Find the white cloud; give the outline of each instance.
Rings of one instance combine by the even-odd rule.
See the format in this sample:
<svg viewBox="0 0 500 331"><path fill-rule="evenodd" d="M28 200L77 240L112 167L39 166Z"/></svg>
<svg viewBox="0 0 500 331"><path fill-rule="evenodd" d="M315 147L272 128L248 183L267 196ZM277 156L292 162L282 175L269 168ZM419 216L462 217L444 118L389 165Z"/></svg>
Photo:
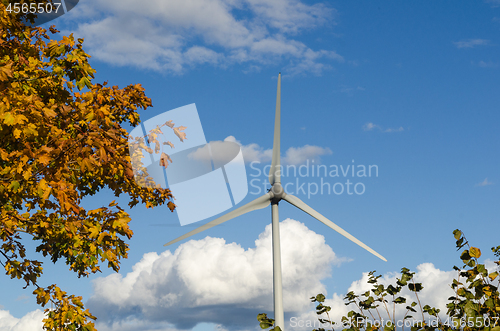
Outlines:
<svg viewBox="0 0 500 331"><path fill-rule="evenodd" d="M283 0L250 0L248 3L252 11L256 13L265 23L282 32L289 33L298 33L302 29L310 29L326 23L327 18L335 11L323 4L306 5L297 0L293 1Z"/></svg>
<svg viewBox="0 0 500 331"><path fill-rule="evenodd" d="M287 149L284 156L281 157L281 163L284 165L294 165L305 164L307 160L314 160L315 163L320 163L320 156L333 154L329 148L318 147L318 146L305 145L301 147L291 147ZM242 145L240 141L236 140L234 136L229 136L224 140L239 143L246 163L257 162L270 162L272 159L272 149L264 149L255 143L246 145Z"/></svg>
<svg viewBox="0 0 500 331"><path fill-rule="evenodd" d="M358 86L355 88L353 87L343 86L337 91L339 92L348 95L346 96L352 97L356 91L365 91L366 89L360 86Z"/></svg>
<svg viewBox="0 0 500 331"><path fill-rule="evenodd" d="M395 128L390 128L384 129L379 125L369 122L363 125L363 130L366 131L371 131L375 129L377 129L383 132L388 133L396 132L400 132L404 131L404 129L403 127Z"/></svg>
<svg viewBox="0 0 500 331"><path fill-rule="evenodd" d="M497 68L499 67L499 63L491 61L482 61L482 60L478 62L477 65L478 66L482 68ZM474 61L473 64L475 64Z"/></svg>
<svg viewBox="0 0 500 331"><path fill-rule="evenodd" d="M500 7L500 0L485 0L486 3L490 4L492 8L495 8Z"/></svg>
<svg viewBox="0 0 500 331"><path fill-rule="evenodd" d="M318 146L304 145L306 146L295 148L291 147L287 150L283 159L283 164L294 165L298 165L306 163L307 160L312 160L319 164L320 160L320 155L329 155L333 152L328 148L323 148Z"/></svg>
<svg viewBox="0 0 500 331"><path fill-rule="evenodd" d="M375 123L368 122L370 123L366 123L363 127L363 130L366 131L370 131L376 128L380 128L379 126L374 124Z"/></svg>
<svg viewBox="0 0 500 331"><path fill-rule="evenodd" d="M230 162L244 161L244 159L236 157L239 155L241 146L239 146L240 144L234 140L228 139L229 137L224 141L212 141L202 147L196 149L195 151L188 154L188 158L195 160L206 161L212 161L216 169ZM240 152L243 154L243 151ZM229 136L233 138L235 137Z"/></svg>
<svg viewBox="0 0 500 331"><path fill-rule="evenodd" d="M443 317L447 310L446 305L448 302L447 298L454 295L454 291L450 287L451 282L457 275L457 271L443 271L437 268L431 263L423 263L418 266L414 276L415 282L422 283L423 289L418 295L423 308L426 304L441 309L440 317ZM334 293L331 297L326 299L324 304L332 307L330 314L331 319L336 322L338 327L341 322L341 317L346 315L351 310L359 311L354 305L345 306L343 298L345 296ZM320 327L317 321L318 316L315 312L313 307L312 311L303 312L296 317L294 325L289 324L287 329L299 331L306 330L310 331L311 327L298 327L298 322L302 320L302 325L316 323L313 327ZM368 273L363 273L362 278L352 283L348 290L353 292L359 296L363 293L372 289L372 284L367 283L368 277ZM396 306L396 320L402 320L406 311L404 307L414 301L418 302L414 293L406 289L398 295L406 298L406 304L398 306ZM395 285L396 279L401 277L399 273L392 272L384 275L379 280L379 284L386 286L390 284ZM387 320L387 314L384 309L379 309L381 317ZM421 320L420 312L418 314L414 313L411 315L417 320ZM392 304L390 311L392 315ZM417 305L417 311L420 310ZM297 325L297 327L292 326Z"/></svg>
<svg viewBox="0 0 500 331"><path fill-rule="evenodd" d="M178 74L182 74L187 68L203 64L209 64L215 66L225 66L240 63L244 64L251 70L286 60L285 68L288 76L308 72L319 74L330 67L329 60L344 62L344 58L332 50L313 50L293 37L305 30L331 24L334 10L323 4L308 5L298 0L198 0L186 1L180 0L139 2L130 0L112 0L106 1L88 0L79 4L71 12L64 16L64 20L77 26L72 31L76 36L85 38L85 43L89 53L99 60L116 65L132 65L140 68Z"/></svg>
<svg viewBox="0 0 500 331"><path fill-rule="evenodd" d="M174 252L166 251L159 255L155 253L148 253L133 267L133 271L124 276L116 274L94 280L94 295L89 299L87 306L104 323L112 330L147 321L153 323L165 322L179 328L191 328L199 322L221 324L232 330L255 324L257 314L264 311L272 311L272 261L271 228L269 224L255 242L255 248L245 249L235 243L226 243L224 239L207 237L200 240L192 240L180 245ZM332 263L342 262L325 242L324 237L311 231L303 224L294 220L288 219L280 223L283 274L284 308L286 312L309 310L308 298L314 293L325 292L321 280L329 276Z"/></svg>
<svg viewBox="0 0 500 331"><path fill-rule="evenodd" d="M4 310L0 310L0 331L24 331L28 330L33 331L42 331L43 324L42 321L45 317L43 311L37 309L37 310L28 313L20 319L13 316L8 311Z"/></svg>
<svg viewBox="0 0 500 331"><path fill-rule="evenodd" d="M94 294L86 306L99 317L96 325L99 331L122 331L153 330L176 331L175 321L189 320L194 325L176 325L191 329L197 322L217 324L216 330L236 330L236 320L243 321L242 330L257 330L256 314L271 310L272 294L271 233L269 225L256 241L255 248L245 250L235 243L228 244L222 239L207 237L201 240L190 241L182 245L172 254L169 250L159 255L155 253L147 253L125 277L115 274L95 280ZM288 219L281 223L285 310L285 326L287 330L304 331L320 327L314 304L308 299L318 293L326 294L325 305L331 306L330 318L337 323L351 310L358 310L353 306L345 306L343 298L345 294L334 293L328 296L320 280L328 276L331 264L340 261L324 242L324 237L311 231L300 222ZM438 269L431 263L423 263L417 266L414 277L415 282L422 283L423 289L418 294L422 306L429 305L441 310L440 317L445 319L447 299L455 294L450 285L457 274L456 270L445 271ZM28 313L21 319L14 318L8 311L0 310L0 331L10 331L41 330L43 314L40 310ZM367 283L368 275L366 271L359 280L353 281L347 290L359 295L373 288ZM406 298L406 304L396 307L396 320L401 320L405 313L404 307L414 301L418 302L414 293L406 289L398 295ZM395 283L401 273L387 272L377 281L385 286ZM498 270L498 266L490 259L483 261L489 273ZM415 319L420 320L421 316L417 305L417 313L412 313ZM380 313L386 321L387 316L383 308ZM293 243L300 240L301 247Z"/></svg>
<svg viewBox="0 0 500 331"><path fill-rule="evenodd" d="M404 128L402 127L398 127L400 128L389 128L384 130L384 132L389 132L387 133L394 132L400 132L404 131Z"/></svg>
<svg viewBox="0 0 500 331"><path fill-rule="evenodd" d="M457 48L472 48L476 46L488 45L490 42L489 40L481 39L468 39L466 40L459 41L457 42L453 42Z"/></svg>
<svg viewBox="0 0 500 331"><path fill-rule="evenodd" d="M257 144L253 143L246 145L242 145L240 141L236 140L235 136L229 136L223 140L225 141L229 141L238 143L241 147L244 159L246 163L257 162L270 162L272 159L272 149L264 149Z"/></svg>
<svg viewBox="0 0 500 331"><path fill-rule="evenodd" d="M485 186L492 185L493 183L489 181L488 182L488 178L485 178L484 181L481 182L476 184L475 186Z"/></svg>

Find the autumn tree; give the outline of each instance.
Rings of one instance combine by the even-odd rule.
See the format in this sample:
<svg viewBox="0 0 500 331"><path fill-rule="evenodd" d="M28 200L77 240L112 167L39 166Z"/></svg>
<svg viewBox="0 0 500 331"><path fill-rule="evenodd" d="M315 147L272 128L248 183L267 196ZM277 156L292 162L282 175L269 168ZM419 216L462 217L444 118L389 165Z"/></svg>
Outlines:
<svg viewBox="0 0 500 331"><path fill-rule="evenodd" d="M89 55L82 49L83 39L74 39L73 35L60 37L54 25L47 30L24 23L34 19L34 15L6 11L9 1L1 0L0 5L0 261L9 277L25 280L25 288L33 288L38 303L44 307L50 300L56 308L46 311L48 316L44 321L44 328L48 330L94 330L93 315L84 308L80 297L66 293L56 285L41 286L39 279L43 271L42 262L28 258L35 252L27 252L20 234L31 236L37 243L36 251L56 262L62 259L78 277L98 272L102 263L118 272L121 258L126 258L128 249L125 239L130 239L133 233L128 224L131 218L114 200L97 209L87 210L81 205L83 199L105 188L113 191L115 195L126 194L130 197L129 207L142 203L149 208L167 203L171 210L175 209L170 191L153 185L146 172L143 179L147 185L140 185L135 181L128 146L128 134L123 125L137 126L140 121L138 109L146 109L152 105L140 84L120 88L93 82L95 70L88 64ZM148 150L147 142L135 141Z"/></svg>

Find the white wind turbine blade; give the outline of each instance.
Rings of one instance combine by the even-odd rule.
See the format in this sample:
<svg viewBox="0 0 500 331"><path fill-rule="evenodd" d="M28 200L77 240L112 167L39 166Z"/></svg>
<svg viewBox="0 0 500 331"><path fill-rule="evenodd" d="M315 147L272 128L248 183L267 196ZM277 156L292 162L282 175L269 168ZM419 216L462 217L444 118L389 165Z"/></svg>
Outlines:
<svg viewBox="0 0 500 331"><path fill-rule="evenodd" d="M306 204L301 200L293 195L287 194L283 199L298 208L307 213L339 233L350 240L362 247L366 250L383 260L387 262L385 258L362 242L356 238L322 215Z"/></svg>
<svg viewBox="0 0 500 331"><path fill-rule="evenodd" d="M278 78L276 106L275 122L274 131L274 138L272 156L272 162L269 174L269 181L272 186L275 182L280 183L280 115L281 109L280 111L281 105L281 73L279 73Z"/></svg>
<svg viewBox="0 0 500 331"><path fill-rule="evenodd" d="M271 193L267 193L262 196L232 211L220 217L197 228L171 241L163 246L167 246L178 242L184 239L199 233L203 231L227 221L236 217L254 210L261 209L269 206L271 198Z"/></svg>

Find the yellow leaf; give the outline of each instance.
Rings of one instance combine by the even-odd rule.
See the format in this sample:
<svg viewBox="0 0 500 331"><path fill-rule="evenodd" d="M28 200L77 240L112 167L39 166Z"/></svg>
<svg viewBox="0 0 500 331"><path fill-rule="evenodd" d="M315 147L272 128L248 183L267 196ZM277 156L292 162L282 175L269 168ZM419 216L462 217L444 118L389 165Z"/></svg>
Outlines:
<svg viewBox="0 0 500 331"><path fill-rule="evenodd" d="M39 156L38 159L39 162L46 166L47 165L50 163L51 159L51 157L50 156L46 154L43 154Z"/></svg>
<svg viewBox="0 0 500 331"><path fill-rule="evenodd" d="M108 160L106 152L104 148L105 147L100 147L99 152L100 157L103 161L107 161Z"/></svg>
<svg viewBox="0 0 500 331"><path fill-rule="evenodd" d="M52 190L52 188L48 187L44 192L42 198L43 199L45 200L48 199L49 196Z"/></svg>
<svg viewBox="0 0 500 331"><path fill-rule="evenodd" d="M20 138L22 131L16 128L13 133L15 138L18 138L16 139Z"/></svg>
<svg viewBox="0 0 500 331"><path fill-rule="evenodd" d="M0 67L0 81L3 81L8 80L9 77L12 77L12 66L13 62L9 62L9 63L5 65Z"/></svg>
<svg viewBox="0 0 500 331"><path fill-rule="evenodd" d="M106 238L107 234L108 233L102 232L102 234L101 232L97 238L97 242L100 243L101 243L105 236Z"/></svg>
<svg viewBox="0 0 500 331"><path fill-rule="evenodd" d="M113 227L116 228L123 228L127 226L127 224L130 220L130 218L128 217L123 217L116 219L113 223Z"/></svg>
<svg viewBox="0 0 500 331"><path fill-rule="evenodd" d="M52 109L48 108L44 108L43 110L46 116L51 117L56 117L57 115Z"/></svg>
<svg viewBox="0 0 500 331"><path fill-rule="evenodd" d="M30 124L23 129L24 134L27 136L31 135L38 136L38 131L36 130L36 126L30 123Z"/></svg>
<svg viewBox="0 0 500 331"><path fill-rule="evenodd" d="M88 159L84 159L84 161L83 159L81 163L82 171L86 168L86 169L91 170L93 169L93 165L91 161Z"/></svg>
<svg viewBox="0 0 500 331"><path fill-rule="evenodd" d="M5 150L0 148L0 158L2 158L4 160L8 160L8 155L9 155Z"/></svg>
<svg viewBox="0 0 500 331"><path fill-rule="evenodd" d="M8 112L3 115L3 120L5 124L9 125L13 125L15 123L15 119L11 112Z"/></svg>
<svg viewBox="0 0 500 331"><path fill-rule="evenodd" d="M470 256L474 258L479 258L481 256L481 252L479 248L473 247L471 247L469 251Z"/></svg>
<svg viewBox="0 0 500 331"><path fill-rule="evenodd" d="M28 168L27 171L26 170L23 174L23 178L26 180L27 180L31 177L32 173L32 168Z"/></svg>
<svg viewBox="0 0 500 331"><path fill-rule="evenodd" d="M15 118L15 124L25 124L23 123L29 120L25 117L25 116L21 114L22 115L17 115Z"/></svg>

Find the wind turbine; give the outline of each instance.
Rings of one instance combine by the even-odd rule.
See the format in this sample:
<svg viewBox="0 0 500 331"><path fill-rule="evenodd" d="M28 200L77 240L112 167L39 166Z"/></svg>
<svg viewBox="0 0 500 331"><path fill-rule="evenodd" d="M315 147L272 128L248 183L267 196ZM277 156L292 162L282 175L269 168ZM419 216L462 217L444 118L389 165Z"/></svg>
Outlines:
<svg viewBox="0 0 500 331"><path fill-rule="evenodd" d="M273 286L274 308L275 325L284 330L284 317L282 293L282 277L280 247L279 220L278 205L282 199L305 212L365 249L386 262L385 258L344 230L316 211L298 198L285 192L281 184L280 173L280 130L281 86L281 73L279 73L278 78L276 107L272 161L269 176L269 181L271 185L271 189L265 194L258 198L244 205L173 240L163 246L167 246L175 243L248 212L259 209L265 208L271 204L272 210L272 231L273 265Z"/></svg>

